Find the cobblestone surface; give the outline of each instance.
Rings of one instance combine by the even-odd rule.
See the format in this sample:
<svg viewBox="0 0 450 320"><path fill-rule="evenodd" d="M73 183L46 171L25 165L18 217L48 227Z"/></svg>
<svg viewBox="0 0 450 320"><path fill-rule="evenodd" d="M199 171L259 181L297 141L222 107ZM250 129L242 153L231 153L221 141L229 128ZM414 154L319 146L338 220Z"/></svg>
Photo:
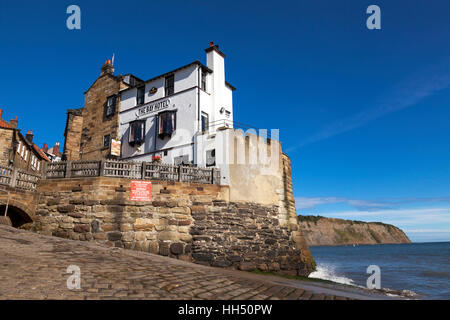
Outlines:
<svg viewBox="0 0 450 320"><path fill-rule="evenodd" d="M173 299L270 299L307 300L342 299L342 297L316 292L319 288L312 290L299 287L300 281L285 279L282 285L276 283L271 277L232 270L208 267L147 253L115 248L109 248L85 242L75 241L40 235L0 225L0 299ZM69 265L77 265L81 271L81 290L68 290L66 283L70 275L66 272Z"/></svg>

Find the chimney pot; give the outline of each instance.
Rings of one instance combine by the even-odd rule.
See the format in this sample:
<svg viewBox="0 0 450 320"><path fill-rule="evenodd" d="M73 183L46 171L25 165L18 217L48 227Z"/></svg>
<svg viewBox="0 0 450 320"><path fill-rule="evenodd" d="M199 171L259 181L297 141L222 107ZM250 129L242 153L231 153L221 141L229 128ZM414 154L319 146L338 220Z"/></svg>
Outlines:
<svg viewBox="0 0 450 320"><path fill-rule="evenodd" d="M210 43L210 47L214 47L214 42L212 40Z"/></svg>
<svg viewBox="0 0 450 320"><path fill-rule="evenodd" d="M101 75L108 74L114 74L114 67L111 65L110 60L106 60L104 65L101 68Z"/></svg>
<svg viewBox="0 0 450 320"><path fill-rule="evenodd" d="M26 135L26 139L31 143L33 142L33 138L34 136L32 130L28 130L28 133Z"/></svg>
<svg viewBox="0 0 450 320"><path fill-rule="evenodd" d="M53 153L54 155L58 155L59 153L59 142L56 142L53 148Z"/></svg>
<svg viewBox="0 0 450 320"><path fill-rule="evenodd" d="M18 122L17 117L16 115L15 119L11 119L9 122L10 124L13 128L17 128Z"/></svg>

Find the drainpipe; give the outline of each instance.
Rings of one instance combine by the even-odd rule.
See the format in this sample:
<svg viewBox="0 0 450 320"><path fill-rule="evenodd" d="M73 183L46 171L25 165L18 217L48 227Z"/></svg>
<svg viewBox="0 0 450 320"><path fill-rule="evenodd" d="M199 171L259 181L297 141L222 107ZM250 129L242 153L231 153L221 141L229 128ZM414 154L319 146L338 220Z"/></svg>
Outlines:
<svg viewBox="0 0 450 320"><path fill-rule="evenodd" d="M8 209L10 198L10 192L2 189L0 189L0 192L3 192L8 194L8 197L5 210L4 215L6 218Z"/></svg>

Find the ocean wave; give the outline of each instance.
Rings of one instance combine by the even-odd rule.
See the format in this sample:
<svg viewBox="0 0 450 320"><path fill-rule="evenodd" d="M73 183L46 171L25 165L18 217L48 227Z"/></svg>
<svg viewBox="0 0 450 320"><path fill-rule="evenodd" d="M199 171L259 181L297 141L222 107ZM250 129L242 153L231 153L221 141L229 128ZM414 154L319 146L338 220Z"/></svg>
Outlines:
<svg viewBox="0 0 450 320"><path fill-rule="evenodd" d="M335 271L335 268L331 265L318 265L316 269L316 271L312 272L309 276L309 278L314 278L319 279L326 280L342 284L351 285L355 285L354 281L352 279L342 276L337 275Z"/></svg>

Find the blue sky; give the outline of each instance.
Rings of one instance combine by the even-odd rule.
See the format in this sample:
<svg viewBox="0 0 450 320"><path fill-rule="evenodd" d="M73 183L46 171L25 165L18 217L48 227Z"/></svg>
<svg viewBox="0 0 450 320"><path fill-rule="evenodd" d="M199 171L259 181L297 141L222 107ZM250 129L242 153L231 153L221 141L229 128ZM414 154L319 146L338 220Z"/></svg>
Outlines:
<svg viewBox="0 0 450 320"><path fill-rule="evenodd" d="M446 0L420 1L363 1L359 0L325 1L211 1L201 0L151 1L0 1L0 63L2 96L0 102L5 118L19 117L19 126L23 131L33 129L37 144L63 142L66 109L81 107L84 100L83 93L98 75L102 64L115 53L116 73L132 73L147 79L198 59L205 62L204 48L214 40L227 55L226 64L227 80L238 88L234 95L235 120L262 128L279 128L283 148L292 159L294 190L299 214L309 214L392 223L404 229L413 241L450 241L450 41L450 2ZM70 31L66 27L66 8L72 4L80 5L82 15L81 30ZM381 8L382 30L366 29L366 7L375 3Z"/></svg>

